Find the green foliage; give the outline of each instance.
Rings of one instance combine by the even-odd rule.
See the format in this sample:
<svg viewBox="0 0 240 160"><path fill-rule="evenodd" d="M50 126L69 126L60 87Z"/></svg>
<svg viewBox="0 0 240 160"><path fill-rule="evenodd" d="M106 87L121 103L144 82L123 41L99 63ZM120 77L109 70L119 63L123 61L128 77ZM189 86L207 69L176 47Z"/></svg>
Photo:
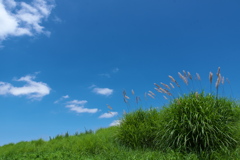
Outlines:
<svg viewBox="0 0 240 160"><path fill-rule="evenodd" d="M158 143L162 148L166 148L177 149L183 151L193 151L198 153L203 152L212 152L221 149L233 149L237 146L239 139L236 133L239 132L238 128L235 126L239 123L240 115L239 108L235 102L230 100L226 98L217 98L211 94L205 95L203 91L201 94L191 93L173 101L166 110L166 115L162 123L165 128L158 133Z"/></svg>
<svg viewBox="0 0 240 160"><path fill-rule="evenodd" d="M90 130L85 129L85 134L93 134L94 132L94 131L90 129Z"/></svg>
<svg viewBox="0 0 240 160"><path fill-rule="evenodd" d="M139 109L134 112L126 114L123 118L119 127L116 133L116 140L122 144L132 148L155 148L155 144L154 141L157 133L160 120L159 112L155 109L151 108L152 109L146 110Z"/></svg>
<svg viewBox="0 0 240 160"><path fill-rule="evenodd" d="M60 139L55 139L48 141L39 140L28 142L22 142L15 144L10 144L0 147L0 160L65 160L120 160L124 159L129 160L157 160L183 160L181 159L190 160L196 160L200 159L197 154L193 153L187 153L187 154L179 152L178 151L169 149L164 152L160 150L144 149L131 149L120 144L116 142L114 134L119 130L119 126L114 126L116 127L103 128L96 131L95 134L86 134L82 133L74 136L64 137ZM240 151L239 147L234 151L227 154L225 153L215 152L212 155L206 154L209 158L204 159L218 160L239 159Z"/></svg>
<svg viewBox="0 0 240 160"><path fill-rule="evenodd" d="M204 157L208 159L214 159L220 152L225 153L235 150L239 144L240 140L240 108L234 101L223 97L218 98L211 94L200 93L200 94L192 92L183 96L173 100L169 105L161 110L154 109L146 110L139 109L134 112L125 114L116 133L116 138L120 144L136 149L145 148L165 151L169 149L177 152L188 153L196 153L200 158Z"/></svg>

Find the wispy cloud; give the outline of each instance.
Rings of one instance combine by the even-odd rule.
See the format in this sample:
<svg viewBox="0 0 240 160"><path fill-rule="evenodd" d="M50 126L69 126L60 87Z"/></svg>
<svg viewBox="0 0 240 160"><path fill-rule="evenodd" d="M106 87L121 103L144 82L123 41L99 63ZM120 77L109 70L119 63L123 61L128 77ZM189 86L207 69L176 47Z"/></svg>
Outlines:
<svg viewBox="0 0 240 160"><path fill-rule="evenodd" d="M103 74L99 74L99 76L110 78L111 77L110 74L106 73L101 73Z"/></svg>
<svg viewBox="0 0 240 160"><path fill-rule="evenodd" d="M121 121L119 120L115 120L108 126L116 126L120 125Z"/></svg>
<svg viewBox="0 0 240 160"><path fill-rule="evenodd" d="M99 118L111 118L119 114L117 113L119 112L108 112L110 113L105 113L99 116Z"/></svg>
<svg viewBox="0 0 240 160"><path fill-rule="evenodd" d="M117 68L114 68L110 71L106 73L102 73L98 75L100 76L108 78L111 78L111 75L117 73L119 70L119 68L115 67Z"/></svg>
<svg viewBox="0 0 240 160"><path fill-rule="evenodd" d="M57 23L62 23L62 21L59 17L55 16L54 15L53 21Z"/></svg>
<svg viewBox="0 0 240 160"><path fill-rule="evenodd" d="M55 7L54 2L54 0L34 0L30 3L21 2L12 0L0 0L0 42L12 36L21 36L25 35L29 36L33 36L37 34L43 34L50 35L50 32L45 30L45 29L41 24L43 20L47 20L48 16L51 14L51 10Z"/></svg>
<svg viewBox="0 0 240 160"><path fill-rule="evenodd" d="M64 96L61 97L65 99L69 98L69 95L66 95Z"/></svg>
<svg viewBox="0 0 240 160"><path fill-rule="evenodd" d="M87 101L85 100L73 100L66 103L70 104L81 105L83 105L87 103Z"/></svg>
<svg viewBox="0 0 240 160"><path fill-rule="evenodd" d="M117 73L119 71L119 67L118 69L117 67L112 70L113 73Z"/></svg>
<svg viewBox="0 0 240 160"><path fill-rule="evenodd" d="M69 97L69 95L64 95L66 96L63 96L59 99L54 102L54 103L58 103L63 100L66 99L70 98Z"/></svg>
<svg viewBox="0 0 240 160"><path fill-rule="evenodd" d="M40 99L45 96L49 94L51 89L50 88L47 84L42 82L38 82L34 81L35 77L35 76L28 75L26 76L16 80L17 81L21 82L21 81L26 83L24 86L20 87L16 87L9 83L5 82L0 82L0 95L5 95L22 96L26 96L31 99Z"/></svg>
<svg viewBox="0 0 240 160"><path fill-rule="evenodd" d="M94 84L93 84L87 88L92 89L98 87Z"/></svg>
<svg viewBox="0 0 240 160"><path fill-rule="evenodd" d="M86 109L84 105L88 102L85 100L75 100L67 102L66 108L68 108L72 111L79 113L94 113L98 112L98 109L96 108L91 109L87 108Z"/></svg>
<svg viewBox="0 0 240 160"><path fill-rule="evenodd" d="M94 89L93 87L93 92L100 95L109 96L113 93L113 89L107 88L101 88L95 87Z"/></svg>

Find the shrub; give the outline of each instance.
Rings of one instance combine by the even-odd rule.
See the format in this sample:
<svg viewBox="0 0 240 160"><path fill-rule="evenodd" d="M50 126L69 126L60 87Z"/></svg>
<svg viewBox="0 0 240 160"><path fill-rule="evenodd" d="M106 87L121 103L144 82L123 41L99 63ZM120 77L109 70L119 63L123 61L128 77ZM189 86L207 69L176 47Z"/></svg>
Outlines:
<svg viewBox="0 0 240 160"><path fill-rule="evenodd" d="M152 108L148 110L139 109L134 112L129 113L125 114L118 129L117 128L116 137L117 141L126 146L133 148L153 148L155 147L154 140L155 139L159 124L159 117L160 119L159 112L155 109Z"/></svg>
<svg viewBox="0 0 240 160"><path fill-rule="evenodd" d="M159 130L156 142L160 148L164 149L168 148L182 151L187 152L191 151L199 153L202 152L210 152L215 151L220 149L222 150L235 148L238 143L237 126L239 124L240 114L238 105L233 101L226 98L217 98L211 94L206 94L203 92L200 94L192 92L177 99L175 99L170 103L169 107L164 109L165 115L162 122L163 129Z"/></svg>

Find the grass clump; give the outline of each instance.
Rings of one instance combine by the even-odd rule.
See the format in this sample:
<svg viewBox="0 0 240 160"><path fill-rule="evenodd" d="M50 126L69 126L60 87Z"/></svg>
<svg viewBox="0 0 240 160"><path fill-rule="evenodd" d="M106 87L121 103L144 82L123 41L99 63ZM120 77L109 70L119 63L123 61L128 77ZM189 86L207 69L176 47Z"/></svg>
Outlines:
<svg viewBox="0 0 240 160"><path fill-rule="evenodd" d="M197 155L208 156L216 152L227 152L235 149L239 143L239 138L240 110L239 106L233 101L224 97L217 98L212 94L192 92L181 97L172 100L168 106L160 110L153 108L146 110L141 109L125 114L121 121L120 125L117 129L115 134L117 141L121 144L134 149L150 149L162 151L173 150L177 152L188 153L196 153Z"/></svg>
<svg viewBox="0 0 240 160"><path fill-rule="evenodd" d="M158 84L154 83L157 88L153 88L162 94L164 98L169 100L169 104L160 110L155 109L145 110L139 109L131 113L127 113L122 119L116 135L118 141L125 146L133 148L145 148L163 151L171 150L177 153L191 154L198 155L198 158L203 159L218 159L219 157L230 156L235 150L239 148L240 136L240 108L236 101L226 97L221 97L219 94L219 87L224 84L224 77L221 76L220 69L218 67L216 83L215 86L216 90L215 95L212 91L213 72L210 72L209 77L211 93L206 93L203 91L199 93L190 89L189 84L190 80L193 87L194 87L193 81L194 79L190 73L183 71L183 74L178 72L179 77L183 80L190 92L184 95L180 84L171 75L169 77L173 83L168 84L162 83ZM179 88L182 93L175 98L172 90L175 88ZM155 99L156 94L149 90L148 96ZM123 94L125 103L129 98L124 90ZM196 79L201 87L201 79L198 73Z"/></svg>
<svg viewBox="0 0 240 160"><path fill-rule="evenodd" d="M161 123L164 128L158 132L158 145L162 148L169 148L186 152L194 152L198 153L207 152L213 152L219 150L227 150L235 149L238 143L239 139L237 132L239 132L238 128L236 127L239 122L240 116L239 107L235 102L230 100L226 98L217 98L211 94L204 94L204 91L200 94L196 93L191 93L179 98L172 101L167 109L166 115Z"/></svg>
<svg viewBox="0 0 240 160"><path fill-rule="evenodd" d="M161 118L157 109L152 108L148 110L139 109L134 112L129 113L124 115L124 116L118 129L116 133L116 138L119 143L131 148L150 148L152 149L156 147L154 141L159 127L159 118Z"/></svg>

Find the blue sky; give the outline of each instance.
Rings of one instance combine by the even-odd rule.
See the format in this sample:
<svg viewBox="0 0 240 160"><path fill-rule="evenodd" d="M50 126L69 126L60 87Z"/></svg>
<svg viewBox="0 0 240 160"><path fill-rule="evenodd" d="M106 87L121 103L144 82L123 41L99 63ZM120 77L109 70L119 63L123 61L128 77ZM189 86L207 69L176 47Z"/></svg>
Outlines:
<svg viewBox="0 0 240 160"><path fill-rule="evenodd" d="M194 78L197 71L201 76L201 82L195 80L195 87L191 84L189 79L189 86L199 90L203 88L209 91L209 82L208 77L209 71L213 72L215 84L217 68L221 66L221 75L230 80L232 86L225 84L220 87L221 93L238 99L240 87L239 81L240 55L240 2L236 0L229 1L219 0L152 0L148 1L138 0L75 0L70 1L56 0L0 0L0 55L1 59L0 68L0 145L22 141L28 141L41 138L46 140L58 134L81 132L87 129L95 130L101 127L108 127L122 116L124 110L128 110L128 105L124 103L122 91L126 90L130 105L130 110L142 105L145 109L151 106L158 107L168 103L154 88L154 82L160 85L160 81L169 85L170 81L168 75L172 75L180 84L184 85L177 72L189 71ZM136 94L142 100L138 105L134 102ZM155 99L145 95L149 94L149 90L156 94ZM130 95L133 88L135 95ZM177 88L173 93L177 94Z"/></svg>

